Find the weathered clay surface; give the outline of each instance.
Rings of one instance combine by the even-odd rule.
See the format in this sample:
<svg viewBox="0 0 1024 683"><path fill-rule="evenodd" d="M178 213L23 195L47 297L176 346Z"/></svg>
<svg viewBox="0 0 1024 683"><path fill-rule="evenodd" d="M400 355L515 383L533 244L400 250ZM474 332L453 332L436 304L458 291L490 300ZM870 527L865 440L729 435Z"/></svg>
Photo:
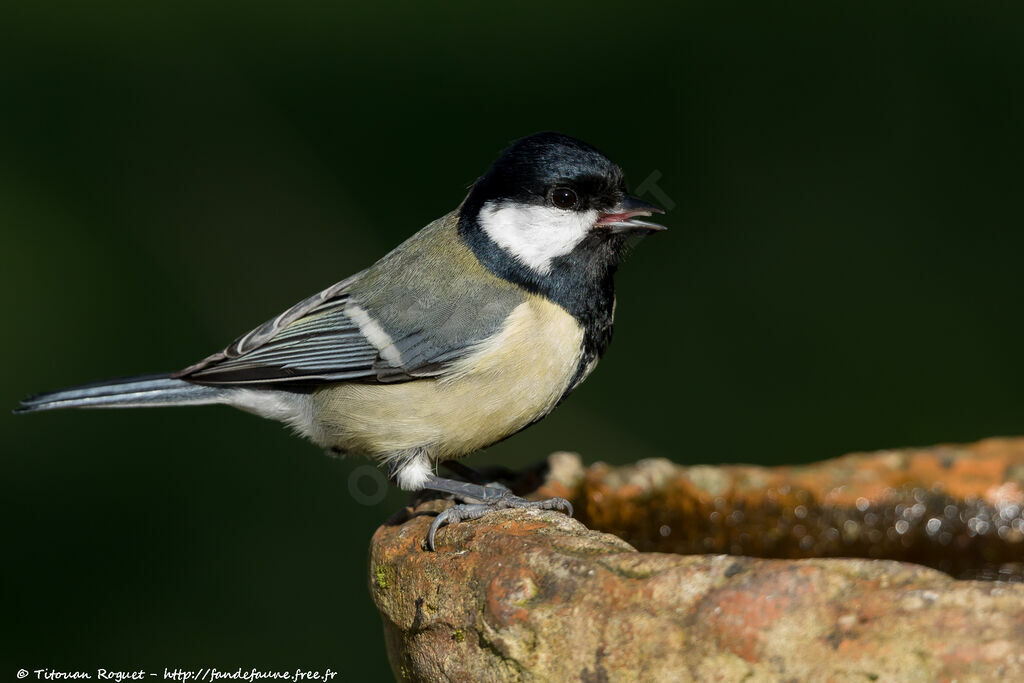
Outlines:
<svg viewBox="0 0 1024 683"><path fill-rule="evenodd" d="M802 468L684 467L656 459L617 469L598 464L585 469L576 455L554 454L545 468L525 475L526 489L542 484L537 496L559 495L573 500L580 518L593 528L616 532L643 550L667 550L689 554L641 553L617 536L595 531L556 512L504 511L441 529L435 554L422 547L431 513L450 503L434 500L378 529L370 546L370 589L382 616L389 654L396 675L403 680L1024 680L1024 584L1012 582L1024 575L1024 439L994 439L970 445L856 454ZM895 558L933 564L952 574L1004 580L962 581L920 565L868 559L770 559L694 553L723 552L774 557L842 556Z"/></svg>
<svg viewBox="0 0 1024 683"><path fill-rule="evenodd" d="M424 551L423 541L430 518L424 515L378 530L371 545L369 586L382 617L394 674L402 680L665 680L823 680L846 681L1024 680L1024 584L956 580L933 569L887 561L826 559L786 561L724 556L639 553L615 536L587 530L581 523L554 512L503 511L443 529L436 554ZM444 505L435 501L420 507L435 510Z"/></svg>
<svg viewBox="0 0 1024 683"><path fill-rule="evenodd" d="M859 453L800 467L714 466L681 466L660 458L616 468L599 463L585 469L574 454L556 454L550 459L551 467L543 493L567 497L576 506L578 518L588 526L622 537L640 550L682 553L724 553L778 558L859 557L908 561L938 568L957 577L1024 581L1024 439L988 439L974 444Z"/></svg>

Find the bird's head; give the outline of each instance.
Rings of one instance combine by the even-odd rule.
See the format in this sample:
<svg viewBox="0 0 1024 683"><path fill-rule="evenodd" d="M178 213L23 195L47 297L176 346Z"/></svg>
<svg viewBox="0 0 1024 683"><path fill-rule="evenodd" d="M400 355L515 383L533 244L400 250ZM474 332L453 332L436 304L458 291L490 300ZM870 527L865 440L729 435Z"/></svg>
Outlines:
<svg viewBox="0 0 1024 683"><path fill-rule="evenodd" d="M542 132L520 139L510 145L474 185L461 209L460 229L475 242L486 241L538 275L546 275L557 260L572 254L597 258L615 258L629 235L662 231L665 227L641 219L664 210L629 195L622 170L597 149L579 140L555 132Z"/></svg>

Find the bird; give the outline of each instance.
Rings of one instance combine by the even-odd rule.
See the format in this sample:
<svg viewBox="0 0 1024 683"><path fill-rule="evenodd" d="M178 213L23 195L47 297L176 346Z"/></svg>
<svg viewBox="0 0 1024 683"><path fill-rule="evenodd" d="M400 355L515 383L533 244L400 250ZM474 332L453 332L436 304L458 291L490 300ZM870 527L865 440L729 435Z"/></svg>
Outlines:
<svg viewBox="0 0 1024 683"><path fill-rule="evenodd" d="M572 511L571 503L558 497L534 502L514 495L507 487L478 477L458 460L509 437L545 417L588 377L611 341L615 307L614 276L630 237L664 231L666 227L643 219L664 210L629 194L622 169L595 147L562 133L541 132L518 139L504 149L455 210L433 221L368 268L305 299L233 341L228 347L177 372L112 380L36 395L21 401L15 414L66 408L113 408L224 404L280 422L331 453L369 456L385 469L391 482L407 491L431 490L455 497L459 502L434 518L425 543L433 551L441 526L480 517L496 508L530 508ZM437 476L440 463L468 481Z"/></svg>

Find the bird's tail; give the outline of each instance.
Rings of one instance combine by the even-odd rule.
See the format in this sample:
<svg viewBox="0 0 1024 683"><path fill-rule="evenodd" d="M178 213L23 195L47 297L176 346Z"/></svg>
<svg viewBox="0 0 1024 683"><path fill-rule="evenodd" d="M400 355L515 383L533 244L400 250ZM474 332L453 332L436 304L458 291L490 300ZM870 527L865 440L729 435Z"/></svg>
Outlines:
<svg viewBox="0 0 1024 683"><path fill-rule="evenodd" d="M67 408L112 408L151 407L206 404L223 402L224 389L197 385L165 375L151 375L118 379L41 394L27 398L15 410L15 414Z"/></svg>

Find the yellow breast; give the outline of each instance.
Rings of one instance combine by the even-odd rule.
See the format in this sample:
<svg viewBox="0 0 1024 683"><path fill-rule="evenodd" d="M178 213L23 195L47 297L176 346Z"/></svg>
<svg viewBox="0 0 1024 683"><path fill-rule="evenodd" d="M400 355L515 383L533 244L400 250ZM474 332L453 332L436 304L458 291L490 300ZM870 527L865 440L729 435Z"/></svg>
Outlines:
<svg viewBox="0 0 1024 683"><path fill-rule="evenodd" d="M313 435L321 445L383 458L419 447L428 451L433 458L459 458L511 435L551 411L568 388L582 357L583 328L564 309L532 294L512 312L501 331L476 345L471 352L456 362L443 376L396 384L339 384L319 390L312 399L320 434Z"/></svg>

